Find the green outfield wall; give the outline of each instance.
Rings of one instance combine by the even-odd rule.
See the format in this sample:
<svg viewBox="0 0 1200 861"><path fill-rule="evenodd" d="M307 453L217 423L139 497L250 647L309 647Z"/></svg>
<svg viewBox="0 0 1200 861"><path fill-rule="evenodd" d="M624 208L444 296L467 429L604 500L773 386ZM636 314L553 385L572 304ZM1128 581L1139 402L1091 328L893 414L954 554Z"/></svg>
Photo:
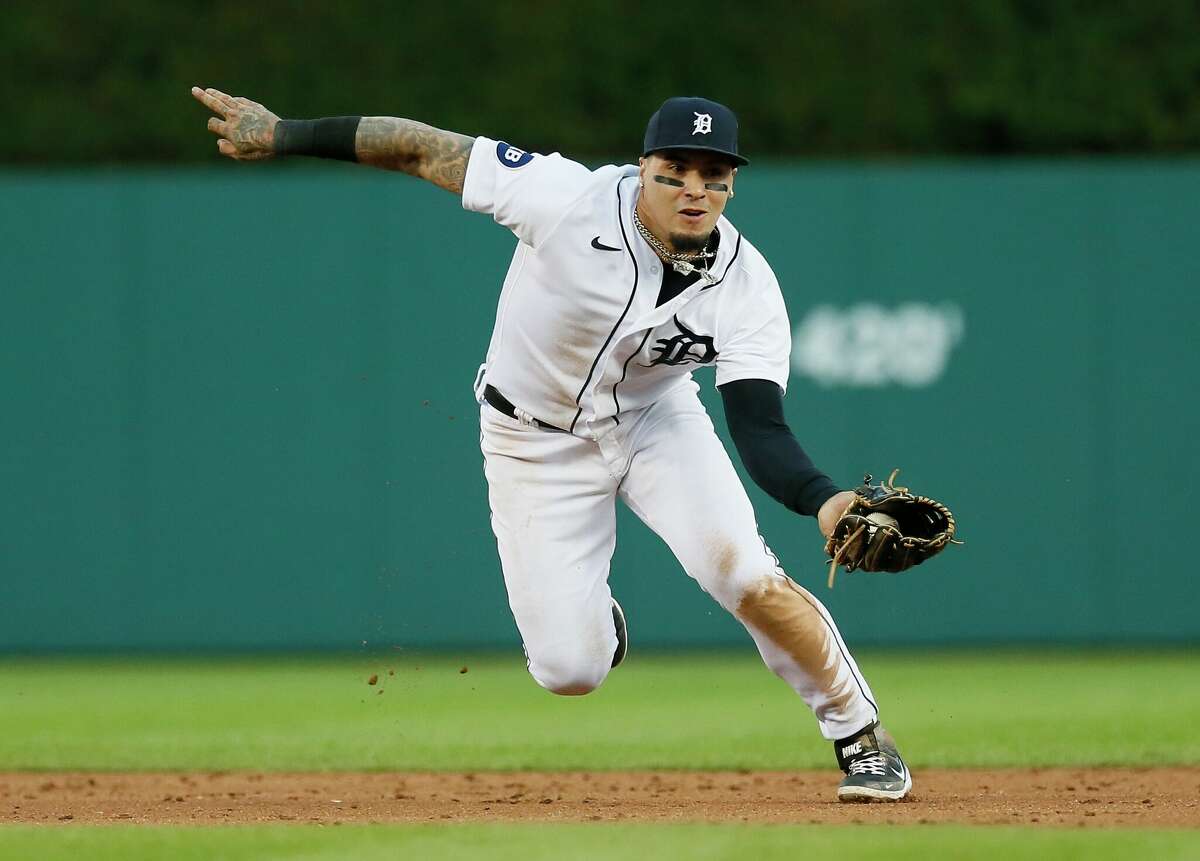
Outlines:
<svg viewBox="0 0 1200 861"><path fill-rule="evenodd" d="M314 163L281 167L226 164L192 172L0 173L0 394L0 650L381 649L486 644L518 649L491 537L471 383L487 342L499 287L515 239L484 217L462 212L456 198L398 175ZM1200 359L1200 161L756 165L743 172L730 216L773 263L786 294L797 342L787 406L793 429L817 462L843 484L900 465L901 479L950 503L967 543L907 576L843 575L829 592L816 528L752 489L763 533L790 573L829 604L850 643L1155 642L1200 640L1200 601L1187 554L1194 537ZM746 635L683 574L658 539L623 511L612 577L639 646L741 643ZM710 371L697 374L710 407L720 414Z"/></svg>

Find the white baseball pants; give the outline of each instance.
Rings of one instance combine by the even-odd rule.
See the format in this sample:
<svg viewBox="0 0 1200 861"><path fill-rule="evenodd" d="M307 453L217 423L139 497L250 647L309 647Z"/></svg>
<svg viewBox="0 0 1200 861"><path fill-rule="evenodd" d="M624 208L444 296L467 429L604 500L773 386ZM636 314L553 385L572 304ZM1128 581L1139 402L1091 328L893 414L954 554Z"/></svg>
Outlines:
<svg viewBox="0 0 1200 861"><path fill-rule="evenodd" d="M878 718L874 699L827 610L814 596L787 577L760 536L752 506L693 384L674 392L648 408L621 414L621 424L594 440L529 428L485 403L481 407L481 439L494 529L510 605L523 640L531 675L542 687L559 694L586 694L601 684L609 670L616 643L607 578L615 541L615 499L619 495L633 512L666 542L689 576L747 628L767 666L790 685L814 711L825 739L845 739Z"/></svg>

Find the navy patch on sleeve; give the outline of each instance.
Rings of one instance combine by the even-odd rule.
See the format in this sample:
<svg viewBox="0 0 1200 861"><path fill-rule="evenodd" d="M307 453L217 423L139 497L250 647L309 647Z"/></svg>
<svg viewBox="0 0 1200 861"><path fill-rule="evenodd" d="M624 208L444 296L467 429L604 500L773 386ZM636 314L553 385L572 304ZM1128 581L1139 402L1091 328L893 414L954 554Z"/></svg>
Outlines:
<svg viewBox="0 0 1200 861"><path fill-rule="evenodd" d="M534 155L502 141L497 143L496 150L496 154L499 161L502 165L508 168L519 168L530 162L533 159Z"/></svg>

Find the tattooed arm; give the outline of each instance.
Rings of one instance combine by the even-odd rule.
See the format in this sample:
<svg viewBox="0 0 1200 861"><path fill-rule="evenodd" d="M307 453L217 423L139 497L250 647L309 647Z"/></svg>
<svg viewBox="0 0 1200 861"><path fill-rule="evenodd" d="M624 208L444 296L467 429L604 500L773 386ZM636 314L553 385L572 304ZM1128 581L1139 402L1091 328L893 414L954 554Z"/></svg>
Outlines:
<svg viewBox="0 0 1200 861"><path fill-rule="evenodd" d="M353 144L353 157L355 161L385 169L401 171L428 181L455 194L461 194L467 166L474 139L460 134L441 130L413 120L389 117L363 117L357 123ZM220 153L236 160L261 160L280 154L278 129L280 118L260 104L242 97L231 97L217 90L192 87L192 95L218 115L208 119L208 129L219 136L218 147Z"/></svg>
<svg viewBox="0 0 1200 861"><path fill-rule="evenodd" d="M385 169L401 171L428 181L455 194L461 194L467 165L475 139L455 132L444 131L416 121L391 117L363 117L358 127L355 142L355 152L359 162Z"/></svg>

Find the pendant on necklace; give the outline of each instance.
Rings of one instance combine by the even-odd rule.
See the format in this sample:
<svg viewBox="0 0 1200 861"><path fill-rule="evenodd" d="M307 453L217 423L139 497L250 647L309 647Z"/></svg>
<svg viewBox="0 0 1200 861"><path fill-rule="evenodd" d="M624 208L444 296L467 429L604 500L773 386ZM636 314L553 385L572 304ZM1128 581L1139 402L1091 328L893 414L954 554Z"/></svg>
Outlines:
<svg viewBox="0 0 1200 861"><path fill-rule="evenodd" d="M717 279L707 268L700 269L690 262L682 261L672 261L672 268L678 273L684 276L688 276L697 271L706 285L712 285L716 283Z"/></svg>

